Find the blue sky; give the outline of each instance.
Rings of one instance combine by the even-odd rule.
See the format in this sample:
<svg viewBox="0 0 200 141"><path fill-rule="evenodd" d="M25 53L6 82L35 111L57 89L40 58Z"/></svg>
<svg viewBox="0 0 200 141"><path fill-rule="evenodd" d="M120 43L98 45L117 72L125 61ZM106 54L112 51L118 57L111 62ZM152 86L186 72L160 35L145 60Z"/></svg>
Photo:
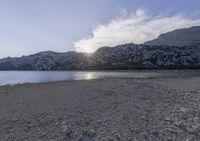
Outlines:
<svg viewBox="0 0 200 141"><path fill-rule="evenodd" d="M145 12L145 16L165 14L163 18L173 16L181 15L183 19L188 18L191 20L198 20L200 17L199 0L0 0L0 58L10 56L17 56L26 55L42 51L51 50L53 51L64 52L72 50L85 51L90 50L94 46L95 49L102 45L116 45L108 43L113 39L104 35L110 33L105 31L112 31L110 27L113 26L112 22L119 21L119 16L121 24L125 20L132 18L138 18L130 15L134 13L137 15L137 10L142 9L140 13ZM140 42L138 40L130 39L132 33L128 36L123 37L127 39L115 43L134 42ZM194 22L188 24L188 21L183 24L192 25ZM161 31L152 36L153 39ZM121 29L114 29L117 30L121 30L122 26L116 26ZM127 31L118 31L122 33L127 33ZM165 31L163 28L162 32L169 30L168 27ZM195 22L195 26L199 24L199 22ZM120 17L125 13L123 18ZM104 34L98 35L103 32ZM144 36L142 33L141 38ZM127 21L131 23L131 20ZM105 40L105 38L110 40ZM111 34L109 35L116 36ZM120 36L117 37L123 38Z"/></svg>

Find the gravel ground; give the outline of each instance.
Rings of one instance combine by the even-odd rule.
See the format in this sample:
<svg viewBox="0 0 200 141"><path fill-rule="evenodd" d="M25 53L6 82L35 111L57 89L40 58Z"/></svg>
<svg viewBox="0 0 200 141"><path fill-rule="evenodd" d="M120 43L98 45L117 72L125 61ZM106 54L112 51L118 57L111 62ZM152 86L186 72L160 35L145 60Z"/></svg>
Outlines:
<svg viewBox="0 0 200 141"><path fill-rule="evenodd" d="M176 78L171 79L107 79L57 82L37 84L24 84L12 86L4 86L0 87L0 141L196 141L200 140L200 78Z"/></svg>

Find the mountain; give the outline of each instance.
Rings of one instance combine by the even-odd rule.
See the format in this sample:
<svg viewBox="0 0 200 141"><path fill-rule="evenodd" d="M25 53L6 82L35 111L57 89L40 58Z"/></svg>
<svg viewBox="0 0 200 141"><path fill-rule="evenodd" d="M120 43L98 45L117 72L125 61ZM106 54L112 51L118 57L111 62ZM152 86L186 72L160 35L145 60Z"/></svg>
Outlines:
<svg viewBox="0 0 200 141"><path fill-rule="evenodd" d="M77 69L83 69L88 66L87 62L89 62L87 59L89 54L79 53L75 52L59 53L48 51L44 52L42 52L35 54L27 56L25 56L17 58L8 58L0 59L0 70L67 70L79 68Z"/></svg>
<svg viewBox="0 0 200 141"><path fill-rule="evenodd" d="M74 52L58 53L49 51L45 52L42 52L28 56L24 56L16 58L8 58L0 59L0 70L76 70L99 69L192 69L200 69L200 26L196 26L190 28L180 29L160 35L157 39L150 41L146 42L142 45L130 44L120 45L113 47L103 47L99 49L94 53L82 53Z"/></svg>
<svg viewBox="0 0 200 141"><path fill-rule="evenodd" d="M193 45L200 44L200 26L196 26L192 27L183 29L179 29L163 34L161 34L158 38L151 41L148 41L143 44L148 45L159 45L176 46L189 46Z"/></svg>
<svg viewBox="0 0 200 141"><path fill-rule="evenodd" d="M85 53L71 52L63 53L49 52L51 51L38 53L33 55L16 58L8 58L0 59L0 70L76 70L99 69L184 69L196 69L196 68L200 69L200 45L182 46L154 46L144 45L128 44L123 45L119 45L115 47L104 47L99 49L94 53L89 54Z"/></svg>

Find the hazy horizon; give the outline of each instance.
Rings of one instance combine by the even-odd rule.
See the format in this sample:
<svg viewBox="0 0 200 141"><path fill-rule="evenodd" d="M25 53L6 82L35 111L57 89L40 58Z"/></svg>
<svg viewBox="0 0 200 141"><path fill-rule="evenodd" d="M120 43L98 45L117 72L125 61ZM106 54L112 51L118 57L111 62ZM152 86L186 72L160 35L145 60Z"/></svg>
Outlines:
<svg viewBox="0 0 200 141"><path fill-rule="evenodd" d="M196 0L182 0L170 1L166 0L162 1L156 0L125 0L127 1L119 0L103 0L99 1L93 0L87 0L83 1L77 0L68 0L70 1L60 0L56 1L52 0L36 0L32 1L22 0L14 1L16 0L0 0L0 21L1 19L0 28L0 58L11 57L18 57L24 55L28 55L44 51L64 52L71 51L93 52L100 47L105 46L113 46L126 43L134 43L138 44L156 38L159 34L170 31L175 29L200 25L200 13L199 9L200 1Z"/></svg>

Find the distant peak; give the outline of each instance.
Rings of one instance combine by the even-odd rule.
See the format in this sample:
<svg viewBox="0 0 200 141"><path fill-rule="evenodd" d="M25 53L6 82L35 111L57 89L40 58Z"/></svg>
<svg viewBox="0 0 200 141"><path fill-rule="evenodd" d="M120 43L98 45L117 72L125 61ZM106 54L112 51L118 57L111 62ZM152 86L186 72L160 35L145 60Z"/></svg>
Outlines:
<svg viewBox="0 0 200 141"><path fill-rule="evenodd" d="M173 31L161 34L159 37L153 40L145 42L144 44L147 45L159 45L176 46L189 46L197 44L200 44L200 26L194 26L192 27L180 29L177 29Z"/></svg>

